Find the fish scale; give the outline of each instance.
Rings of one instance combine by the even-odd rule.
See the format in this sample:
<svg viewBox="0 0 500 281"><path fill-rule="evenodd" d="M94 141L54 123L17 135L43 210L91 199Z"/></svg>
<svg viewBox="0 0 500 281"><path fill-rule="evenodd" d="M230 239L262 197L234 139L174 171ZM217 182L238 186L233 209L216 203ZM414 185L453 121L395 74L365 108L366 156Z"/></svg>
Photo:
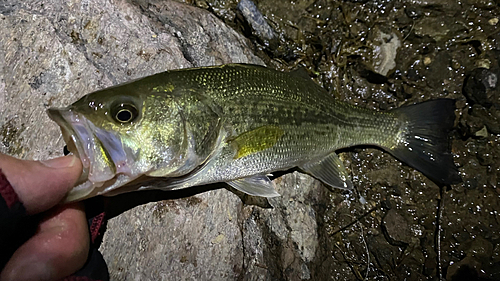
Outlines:
<svg viewBox="0 0 500 281"><path fill-rule="evenodd" d="M224 182L250 195L277 196L276 192L266 174L297 167L331 186L349 189L353 187L346 170L335 151L342 148L359 145L372 145L380 147L437 182L445 184L457 183L460 179L448 146L448 134L454 123L454 101L447 99L430 101L385 112L368 110L336 100L325 90L299 71L286 73L254 65L233 64L220 66L168 71L88 94L67 108L49 110L49 114L61 127L65 141L87 165L84 170L85 177L68 196L67 201L79 200L101 194L112 195L127 191L154 188L170 190L218 182Z"/></svg>
<svg viewBox="0 0 500 281"><path fill-rule="evenodd" d="M231 147L227 148L211 170L205 174L204 182L217 182L228 178L243 177L259 173L269 173L276 170L285 170L296 166L318 156L327 154L341 148L361 144L385 145L392 142L399 128L395 126L398 121L397 116L393 114L369 111L336 101L327 92L312 81L284 73L258 67L227 66L223 68L212 68L210 74L199 74L202 70L196 71L171 79L175 88L193 84L191 78L198 83L194 88L204 89L204 93L222 108L228 108L224 112L224 119L228 120L237 135L266 125L279 125L286 133L273 147L242 159L234 159ZM292 118L286 117L282 114L285 107ZM210 85L217 82L218 86L215 91Z"/></svg>
<svg viewBox="0 0 500 281"><path fill-rule="evenodd" d="M230 67L224 68L213 68L213 72L204 76L206 82L197 86L197 88L206 88L205 93L223 108L231 109L224 112L226 119L231 122L238 133L269 124L295 125L287 130L287 134L294 134L298 131L303 132L290 140L299 141L298 137L304 134L321 142L328 143L330 151L353 145L370 143L376 145L389 142L389 136L394 136L399 127L395 126L398 122L397 116L393 114L371 111L349 105L335 100L322 88L318 86L311 80L306 80L301 77L295 77L286 73L277 72L263 68L259 72L252 68L234 67L239 70L225 70ZM218 81L226 91L212 91L208 85L215 82L218 74L228 72L231 79L223 80L227 76L222 74ZM191 84L190 75L197 77L199 73L193 72L188 75L174 79L174 85ZM282 108L288 109L292 118L284 117ZM342 139L338 138L336 132L341 132ZM243 81L254 81L250 84ZM274 93L270 89L277 89ZM321 138L317 139L319 133ZM268 81L273 81L272 85ZM254 107L252 102L256 102Z"/></svg>

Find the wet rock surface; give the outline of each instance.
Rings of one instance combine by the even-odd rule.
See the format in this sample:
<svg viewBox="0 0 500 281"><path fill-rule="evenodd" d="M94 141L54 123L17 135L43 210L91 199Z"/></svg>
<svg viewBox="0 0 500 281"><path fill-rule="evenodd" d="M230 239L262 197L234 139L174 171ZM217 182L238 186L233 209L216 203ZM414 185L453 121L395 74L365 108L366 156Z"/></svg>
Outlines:
<svg viewBox="0 0 500 281"><path fill-rule="evenodd" d="M178 2L162 1L155 3L110 2L104 1L82 1L4 1L0 3L0 102L3 106L0 123L1 151L27 159L44 159L62 154L64 144L58 128L48 117L44 110L53 106L66 106L91 91L170 69L236 62L262 63L253 53L250 42L226 26L210 13ZM242 237L238 222L242 200L226 190L214 190L184 199L147 204L127 211L110 221L101 249L108 266L112 280L159 280L179 276L183 279L211 280L220 279L235 279L241 275L243 263Z"/></svg>
<svg viewBox="0 0 500 281"><path fill-rule="evenodd" d="M439 280L500 280L500 228L499 224L500 138L500 101L498 77L500 72L499 9L494 2L472 0L458 4L454 1L342 1L314 0L293 2L260 0L253 3L276 34L272 43L252 30L239 11L235 0L220 1L202 0L186 3L167 1L42 1L3 1L0 5L0 103L5 106L0 117L0 151L28 159L40 159L61 155L63 143L58 129L43 112L49 107L66 105L91 91L169 69L235 62L265 63L277 69L288 70L304 65L312 77L335 97L363 107L385 110L426 100L446 97L456 99L457 119L451 146L464 183L451 186L439 186L383 151L372 148L354 148L341 151L340 156L348 170L356 188L355 192L330 191L309 176L295 172L274 179L282 196L256 205L246 205L234 194L224 189L209 190L181 199L162 200L133 208L110 220L101 248L114 280Z"/></svg>

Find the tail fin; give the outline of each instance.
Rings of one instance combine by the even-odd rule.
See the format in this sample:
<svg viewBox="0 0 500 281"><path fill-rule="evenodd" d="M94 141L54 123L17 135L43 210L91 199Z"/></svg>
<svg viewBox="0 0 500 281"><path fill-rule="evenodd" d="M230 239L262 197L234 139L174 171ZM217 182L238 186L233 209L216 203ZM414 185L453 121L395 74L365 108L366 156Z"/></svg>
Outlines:
<svg viewBox="0 0 500 281"><path fill-rule="evenodd" d="M449 149L449 133L454 123L455 117L454 113L455 107L455 101L451 99L437 99L397 109L393 111L398 113L407 123L405 135L405 141L400 145L389 151L394 156L410 166L418 170L434 181L443 184L455 184L461 182L461 178L455 165Z"/></svg>

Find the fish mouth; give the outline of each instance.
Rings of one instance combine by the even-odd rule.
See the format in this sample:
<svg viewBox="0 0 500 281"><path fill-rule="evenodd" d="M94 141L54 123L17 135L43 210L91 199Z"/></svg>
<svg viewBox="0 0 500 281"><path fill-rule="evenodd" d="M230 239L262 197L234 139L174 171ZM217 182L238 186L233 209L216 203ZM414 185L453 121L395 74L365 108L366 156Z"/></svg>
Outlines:
<svg viewBox="0 0 500 281"><path fill-rule="evenodd" d="M86 120L84 117L80 118L70 110L51 108L47 110L49 117L59 125L65 142L69 151L81 159L83 170L83 174L88 175L90 164L90 145L84 145L84 143L90 144L92 138L90 134L90 130L85 126Z"/></svg>
<svg viewBox="0 0 500 281"><path fill-rule="evenodd" d="M59 125L65 142L69 151L78 157L82 163L83 169L82 175L76 185L68 194L65 201L69 202L83 199L108 192L124 181L129 181L134 178L130 168L134 157L125 151L120 138L112 132L97 127L83 115L69 108L51 108L47 110L49 117Z"/></svg>

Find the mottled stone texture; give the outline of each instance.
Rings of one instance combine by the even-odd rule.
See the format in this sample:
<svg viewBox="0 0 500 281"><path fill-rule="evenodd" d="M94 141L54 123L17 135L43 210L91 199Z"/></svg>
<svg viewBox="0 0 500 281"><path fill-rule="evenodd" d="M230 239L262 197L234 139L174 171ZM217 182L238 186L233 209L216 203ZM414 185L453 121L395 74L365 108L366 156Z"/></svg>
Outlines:
<svg viewBox="0 0 500 281"><path fill-rule="evenodd" d="M0 118L1 152L27 159L44 159L61 155L64 144L57 126L45 114L47 107L67 105L88 92L169 69L237 62L262 63L254 56L247 40L223 24L208 12L172 1L107 1L103 0L37 1L4 1L0 2L0 103L2 107ZM238 197L224 189L213 190L184 199L161 201L133 208L110 220L101 249L108 264L112 280L274 280L281 278L300 280L312 278L308 265L315 259L318 241L315 204L324 190L310 177L296 173L277 179L279 191L284 196L270 200L272 209L244 205Z"/></svg>

